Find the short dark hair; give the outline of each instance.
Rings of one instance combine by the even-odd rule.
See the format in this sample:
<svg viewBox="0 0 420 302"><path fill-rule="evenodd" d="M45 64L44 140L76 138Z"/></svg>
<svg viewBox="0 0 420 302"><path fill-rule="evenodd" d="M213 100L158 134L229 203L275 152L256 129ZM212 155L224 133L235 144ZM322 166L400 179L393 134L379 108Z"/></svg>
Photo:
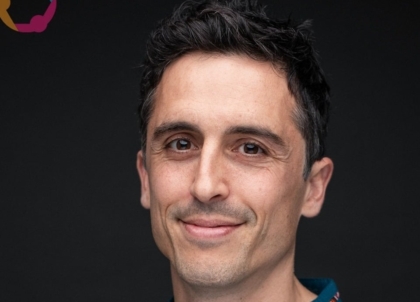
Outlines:
<svg viewBox="0 0 420 302"><path fill-rule="evenodd" d="M306 179L314 162L321 159L325 153L325 142L329 112L330 98L329 87L319 63L318 57L313 45L313 37L310 20L297 24L292 24L291 20L276 20L268 18L262 5L252 0L235 0L229 1L207 0L201 1L187 0L176 9L170 17L161 21L158 26L151 34L147 43L147 50L146 57L143 63L143 73L140 85L140 105L138 111L140 122L141 146L145 151L147 134L147 126L153 110L153 100L155 91L166 68L178 58L188 53L198 51L208 53L233 54L241 54L246 55L256 60L269 62L286 74L289 88L297 103L294 120L306 143L306 157L303 177Z"/></svg>

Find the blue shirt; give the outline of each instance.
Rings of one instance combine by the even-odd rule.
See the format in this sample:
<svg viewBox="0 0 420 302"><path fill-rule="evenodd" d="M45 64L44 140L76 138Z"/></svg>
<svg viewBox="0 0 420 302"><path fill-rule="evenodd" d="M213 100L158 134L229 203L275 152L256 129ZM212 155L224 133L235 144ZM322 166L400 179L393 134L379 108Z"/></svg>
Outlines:
<svg viewBox="0 0 420 302"><path fill-rule="evenodd" d="M342 302L337 287L335 283L332 279L322 278L318 278L316 279L298 279L308 290L319 296L311 302ZM174 298L173 298L167 302L174 302Z"/></svg>
<svg viewBox="0 0 420 302"><path fill-rule="evenodd" d="M335 283L332 279L325 278L307 279L304 278L299 280L306 288L318 296L313 302L342 302L337 287Z"/></svg>

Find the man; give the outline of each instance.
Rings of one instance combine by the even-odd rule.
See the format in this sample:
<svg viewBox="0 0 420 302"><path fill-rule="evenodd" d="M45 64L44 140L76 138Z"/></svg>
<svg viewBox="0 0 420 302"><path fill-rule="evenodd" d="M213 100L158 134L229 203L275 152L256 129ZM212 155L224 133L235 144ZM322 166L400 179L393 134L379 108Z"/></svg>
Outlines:
<svg viewBox="0 0 420 302"><path fill-rule="evenodd" d="M319 213L333 169L333 162L323 154L328 116L329 89L311 43L311 33L308 22L297 26L284 22L269 19L258 4L244 1L222 2L211 0L202 2L188 1L183 4L150 35L141 86L141 104L139 108L142 149L138 154L137 165L141 181L141 205L150 210L153 234L158 247L170 261L175 301L244 301L340 301L333 280L298 280L294 275L294 255L297 226L301 216L312 217Z"/></svg>

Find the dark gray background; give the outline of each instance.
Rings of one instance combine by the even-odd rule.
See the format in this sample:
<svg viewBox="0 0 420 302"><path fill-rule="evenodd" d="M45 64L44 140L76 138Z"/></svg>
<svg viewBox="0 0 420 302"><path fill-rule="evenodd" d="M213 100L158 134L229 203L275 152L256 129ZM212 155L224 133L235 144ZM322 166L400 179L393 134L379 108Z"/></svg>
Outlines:
<svg viewBox="0 0 420 302"><path fill-rule="evenodd" d="M0 301L166 301L171 295L168 263L155 246L150 231L148 212L139 206L139 183L135 168L135 157L139 147L136 111L140 72L138 68L144 53L144 40L157 21L170 13L175 2L163 1L58 1L57 12L46 31L39 34L16 33L0 23L0 245ZM414 276L419 270L419 164L418 123L420 112L419 98L420 26L416 1L393 2L373 1L267 1L269 15L313 20L318 49L333 92L333 108L328 146L336 168L323 211L318 218L302 221L298 236L296 271L298 276L333 277L338 284L344 301L400 301L415 298L419 279ZM45 11L48 1L13 0L9 13L16 22L26 23L35 14Z"/></svg>

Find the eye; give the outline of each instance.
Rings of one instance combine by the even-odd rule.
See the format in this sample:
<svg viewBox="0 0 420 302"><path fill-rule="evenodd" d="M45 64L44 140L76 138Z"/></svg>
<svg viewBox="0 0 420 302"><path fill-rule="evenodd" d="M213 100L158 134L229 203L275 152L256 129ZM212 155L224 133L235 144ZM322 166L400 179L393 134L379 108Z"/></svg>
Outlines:
<svg viewBox="0 0 420 302"><path fill-rule="evenodd" d="M252 143L245 143L239 147L239 152L250 155L264 154L266 153L258 144Z"/></svg>
<svg viewBox="0 0 420 302"><path fill-rule="evenodd" d="M174 139L176 140L172 140L167 146L167 147L176 151L186 151L192 149L194 146L189 140L185 139Z"/></svg>

